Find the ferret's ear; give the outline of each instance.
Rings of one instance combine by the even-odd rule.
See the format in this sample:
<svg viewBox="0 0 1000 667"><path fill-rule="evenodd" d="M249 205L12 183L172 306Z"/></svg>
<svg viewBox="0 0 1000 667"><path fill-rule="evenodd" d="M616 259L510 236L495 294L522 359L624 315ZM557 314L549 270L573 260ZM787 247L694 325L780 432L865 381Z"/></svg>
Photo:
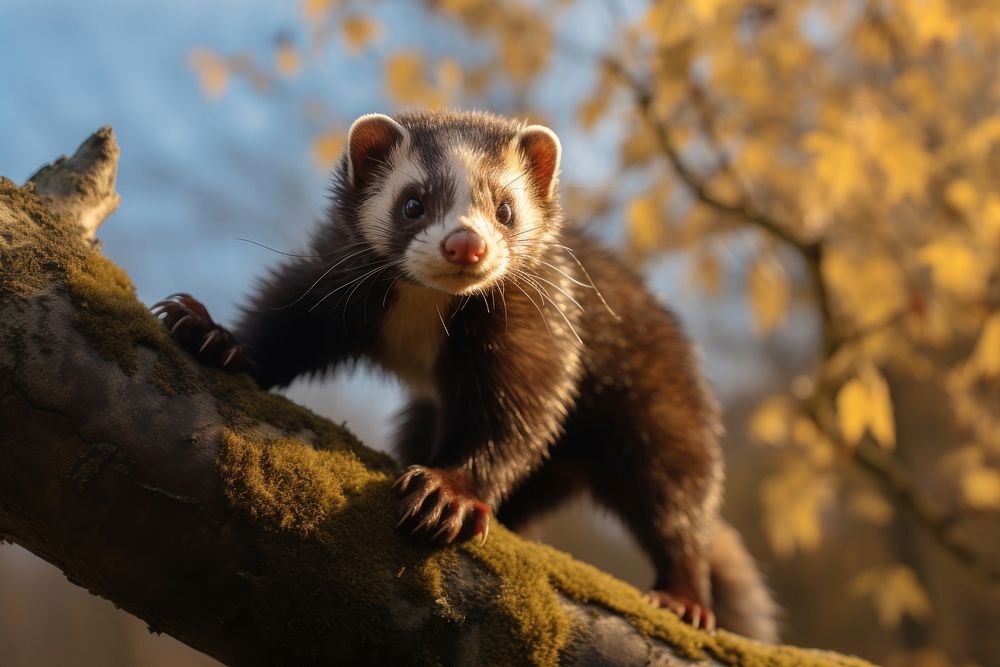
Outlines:
<svg viewBox="0 0 1000 667"><path fill-rule="evenodd" d="M551 198L556 191L561 152L561 146L558 138L553 131L543 125L529 125L522 129L518 137L519 146L527 161L532 182L537 192L546 198Z"/></svg>
<svg viewBox="0 0 1000 667"><path fill-rule="evenodd" d="M393 119L383 114L372 113L359 117L352 125L348 133L347 144L347 174L349 182L357 189L363 188L369 184L374 173L380 168L386 166L390 153L395 146L405 140L408 134L405 128Z"/></svg>

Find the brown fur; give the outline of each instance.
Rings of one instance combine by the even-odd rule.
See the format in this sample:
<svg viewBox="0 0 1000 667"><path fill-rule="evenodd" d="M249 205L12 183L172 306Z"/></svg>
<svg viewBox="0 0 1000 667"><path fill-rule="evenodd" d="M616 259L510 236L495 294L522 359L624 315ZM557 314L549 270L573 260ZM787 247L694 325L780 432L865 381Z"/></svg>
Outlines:
<svg viewBox="0 0 1000 667"><path fill-rule="evenodd" d="M402 414L397 449L403 464L421 464L401 480L401 494L411 494L402 522L419 519L451 538L467 539L489 528L480 514L472 523L462 520L488 505L513 529L584 490L620 517L652 560L658 576L653 588L692 607L717 605L723 626L766 640L775 640L774 607L757 570L736 534L718 519L723 473L717 405L701 380L691 348L678 323L622 262L584 233L562 229L558 198L545 196L554 182L536 184L533 193L546 228L523 235L516 224L502 231L512 251L512 269L494 285L474 296L446 298L421 316L438 317L445 332L427 370L429 394L416 396ZM298 375L324 373L348 362L404 363L406 350L387 350L383 329L402 289L425 290L364 240L356 212L373 190L351 186L346 156L338 170L330 214L320 225L307 254L283 263L263 282L235 330L262 387L286 385ZM399 117L431 181L423 190L428 210L447 209L455 188L447 173L436 171L450 142L460 140L477 148L484 156L479 195L500 187L491 174L502 169L521 126L486 114L419 114ZM396 216L386 220L402 253L422 227ZM552 175L553 154L542 146L537 172ZM366 164L365 177L375 182L392 165ZM463 508L450 528L444 523L450 506ZM419 505L433 495L444 502L431 511ZM368 132L364 141L377 143L378 135ZM392 146L380 146L380 161Z"/></svg>

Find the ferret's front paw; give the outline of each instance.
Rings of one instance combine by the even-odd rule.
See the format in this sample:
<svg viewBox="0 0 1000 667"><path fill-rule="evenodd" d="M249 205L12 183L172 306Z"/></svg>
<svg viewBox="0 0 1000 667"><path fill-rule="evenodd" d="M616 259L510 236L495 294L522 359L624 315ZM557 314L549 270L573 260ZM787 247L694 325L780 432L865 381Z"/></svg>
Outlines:
<svg viewBox="0 0 1000 667"><path fill-rule="evenodd" d="M234 372L252 371L252 364L242 348L230 332L213 321L206 308L189 294L177 293L155 304L151 310L163 323L173 338L190 353L203 362Z"/></svg>
<svg viewBox="0 0 1000 667"><path fill-rule="evenodd" d="M398 528L408 530L413 534L430 542L441 545L466 541L479 536L481 545L485 543L489 531L490 511L489 506L471 493L468 477L464 472L413 465L406 470L393 487L400 499Z"/></svg>
<svg viewBox="0 0 1000 667"><path fill-rule="evenodd" d="M714 632L716 628L716 619L712 610L690 597L675 593L671 593L661 590L652 590L645 594L646 599L655 606L668 609L674 612L686 622L697 628L701 628Z"/></svg>

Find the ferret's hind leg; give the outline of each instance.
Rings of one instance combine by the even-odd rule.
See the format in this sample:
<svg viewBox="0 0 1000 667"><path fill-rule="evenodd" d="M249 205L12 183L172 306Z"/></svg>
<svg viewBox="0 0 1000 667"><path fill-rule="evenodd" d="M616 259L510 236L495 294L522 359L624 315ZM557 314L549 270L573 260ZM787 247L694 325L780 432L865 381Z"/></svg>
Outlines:
<svg viewBox="0 0 1000 667"><path fill-rule="evenodd" d="M686 442L665 428L654 435L664 441L662 446L652 446L640 439L651 436L652 424L646 423L643 431L623 432L595 459L591 474L595 499L618 515L652 560L656 573L656 581L646 598L654 605L670 609L693 626L714 630L716 621L712 607L706 547L710 541L713 526L715 474L711 467L709 455L694 456L679 454L688 448L707 446L694 440ZM691 465L696 461L708 464L703 466Z"/></svg>

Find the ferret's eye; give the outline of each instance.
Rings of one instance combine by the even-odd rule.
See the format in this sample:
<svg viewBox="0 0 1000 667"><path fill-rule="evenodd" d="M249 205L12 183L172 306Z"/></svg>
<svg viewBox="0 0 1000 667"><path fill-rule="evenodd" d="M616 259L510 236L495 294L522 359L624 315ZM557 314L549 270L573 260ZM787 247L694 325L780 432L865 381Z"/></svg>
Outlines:
<svg viewBox="0 0 1000 667"><path fill-rule="evenodd" d="M404 203L403 210L404 216L409 219L416 219L421 217L424 213L424 207L421 201L415 198L410 198Z"/></svg>
<svg viewBox="0 0 1000 667"><path fill-rule="evenodd" d="M497 207L496 216L498 222L505 225L509 224L512 220L513 212L508 202L503 202Z"/></svg>

